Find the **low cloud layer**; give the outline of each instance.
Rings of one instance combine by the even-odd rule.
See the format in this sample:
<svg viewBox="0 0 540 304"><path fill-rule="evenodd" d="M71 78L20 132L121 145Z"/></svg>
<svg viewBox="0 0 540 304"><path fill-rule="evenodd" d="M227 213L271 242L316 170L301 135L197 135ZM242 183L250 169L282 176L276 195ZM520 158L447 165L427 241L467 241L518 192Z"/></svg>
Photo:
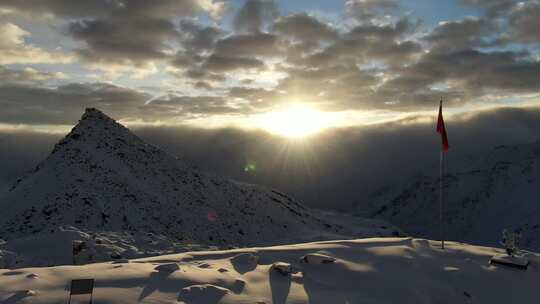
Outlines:
<svg viewBox="0 0 540 304"><path fill-rule="evenodd" d="M438 150L440 143L432 122L426 123L413 119L390 124L335 130L330 130L318 136L316 140L293 144L282 138L259 132L230 129L205 130L194 128L135 128L134 132L145 140L183 158L203 170L220 174L244 181L258 183L286 191L311 206L322 208L347 210L368 200L369 194L383 187L404 182L412 175L420 171L437 175ZM540 108L503 108L498 110L485 111L478 114L457 116L447 122L451 148L449 152L449 167L457 159L473 154L485 152L498 145L526 143L540 140L537 132L540 128ZM4 189L26 171L30 170L51 151L54 144L61 136L19 132L0 133L0 142L3 148L0 152L0 182ZM255 170L244 171L248 165L255 165Z"/></svg>

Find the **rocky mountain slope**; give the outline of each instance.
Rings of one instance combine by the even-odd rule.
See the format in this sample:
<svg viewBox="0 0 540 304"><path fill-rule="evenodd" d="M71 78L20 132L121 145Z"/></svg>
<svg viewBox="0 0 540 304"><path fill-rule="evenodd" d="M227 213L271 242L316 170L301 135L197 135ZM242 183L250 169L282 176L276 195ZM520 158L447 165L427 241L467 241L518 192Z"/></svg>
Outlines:
<svg viewBox="0 0 540 304"><path fill-rule="evenodd" d="M119 250L111 255L135 257L148 252L146 248L178 250L177 244L203 244L221 247L272 244L323 239L397 234L397 232L379 221L366 221L338 216L329 216L307 208L281 192L254 185L241 183L198 171L182 160L142 141L127 129L96 109L87 109L77 126L55 146L53 152L32 172L20 180L6 193L0 196L2 215L0 219L0 238L9 241L2 249L32 248L33 246L15 246L16 240L48 239L54 242L59 240L54 234L68 235L60 239L92 238L95 244L109 243ZM148 239L149 245L141 249L141 235ZM58 263L58 259L51 259L50 264ZM154 244L163 239L160 247ZM30 265L44 264L36 261Z"/></svg>
<svg viewBox="0 0 540 304"><path fill-rule="evenodd" d="M447 163L447 173L444 180L445 205L444 203L446 237L451 240L461 241L485 245L498 245L503 229L521 229L523 236L522 247L536 250L540 250L540 142L528 144L497 147L487 154L463 159L450 159ZM371 209L371 216L387 220L404 229L409 234L437 239L440 237L439 207L439 187L438 168L433 168L431 175L421 175L417 176L401 187L380 192L370 199Z"/></svg>

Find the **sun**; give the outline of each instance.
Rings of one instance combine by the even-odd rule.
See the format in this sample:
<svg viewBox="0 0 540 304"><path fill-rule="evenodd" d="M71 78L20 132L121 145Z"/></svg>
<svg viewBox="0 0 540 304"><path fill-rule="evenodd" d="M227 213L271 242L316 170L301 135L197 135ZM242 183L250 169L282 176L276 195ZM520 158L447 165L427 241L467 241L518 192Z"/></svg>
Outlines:
<svg viewBox="0 0 540 304"><path fill-rule="evenodd" d="M329 113L317 110L304 104L291 104L279 110L263 114L260 118L258 122L259 127L271 133L290 138L304 138L317 133L331 126L333 121L333 116Z"/></svg>

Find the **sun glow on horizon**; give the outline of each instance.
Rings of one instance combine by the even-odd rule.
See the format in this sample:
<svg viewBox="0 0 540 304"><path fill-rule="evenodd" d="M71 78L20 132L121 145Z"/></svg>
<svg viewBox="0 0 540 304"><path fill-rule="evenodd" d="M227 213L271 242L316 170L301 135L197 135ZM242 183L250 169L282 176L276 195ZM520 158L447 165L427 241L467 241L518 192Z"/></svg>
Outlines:
<svg viewBox="0 0 540 304"><path fill-rule="evenodd" d="M258 126L271 133L290 138L300 139L320 132L332 126L335 118L331 113L320 111L303 104L293 104L283 109L263 114L258 121Z"/></svg>

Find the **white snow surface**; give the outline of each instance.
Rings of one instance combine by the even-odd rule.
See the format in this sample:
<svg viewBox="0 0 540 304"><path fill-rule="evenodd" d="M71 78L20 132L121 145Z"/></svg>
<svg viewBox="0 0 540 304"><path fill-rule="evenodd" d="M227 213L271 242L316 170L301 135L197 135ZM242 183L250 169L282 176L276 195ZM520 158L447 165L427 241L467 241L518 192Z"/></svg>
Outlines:
<svg viewBox="0 0 540 304"><path fill-rule="evenodd" d="M441 250L439 242L409 238L373 238L367 239L319 242L278 246L202 252L191 252L133 260L128 263L99 263L80 266L62 266L42 268L26 268L14 270L0 270L0 303L67 303L70 280L95 278L93 294L94 303L185 303L193 304L234 303L265 303L269 304L298 303L326 304L371 303L436 303L440 304L449 303L538 303L540 292L537 285L540 279L540 254L526 253L531 263L526 271L500 266L489 265L489 260L493 255L502 253L501 249L468 245L460 243L448 242L445 250ZM299 262L302 256L316 253L331 256L337 261L327 264L308 264ZM277 262L290 263L296 271L286 276L273 269L272 265ZM154 270L161 265L177 264L180 269L170 272L161 272ZM256 265L245 262L239 255L259 257ZM88 296L73 296L82 301Z"/></svg>
<svg viewBox="0 0 540 304"><path fill-rule="evenodd" d="M444 223L446 239L489 246L499 246L503 229L520 229L523 235L522 247L532 250L540 251L540 206L539 202L540 178L540 142L527 144L495 147L490 153L462 159L449 158L446 164L446 172L444 182ZM369 199L369 206L362 206L361 214L387 220L405 230L406 234L433 239L438 239L441 235L441 227L439 219L439 170L437 166L399 186L379 192Z"/></svg>
<svg viewBox="0 0 540 304"><path fill-rule="evenodd" d="M114 258L133 258L199 249L224 248L269 245L333 239L399 235L399 230L379 220L370 220L309 209L290 197L276 190L238 182L199 171L182 160L144 142L126 128L96 109L87 109L79 122L66 137L57 144L51 154L31 172L0 196L0 267L48 266L73 263L72 240L84 241L86 259L79 262L105 261Z"/></svg>

